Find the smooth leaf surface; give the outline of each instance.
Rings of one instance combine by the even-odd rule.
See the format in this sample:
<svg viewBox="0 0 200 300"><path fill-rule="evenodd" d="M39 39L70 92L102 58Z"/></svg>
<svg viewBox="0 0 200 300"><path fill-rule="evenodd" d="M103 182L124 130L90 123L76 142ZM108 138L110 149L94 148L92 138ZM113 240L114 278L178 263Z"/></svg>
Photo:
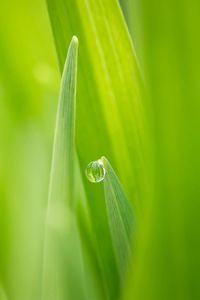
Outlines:
<svg viewBox="0 0 200 300"><path fill-rule="evenodd" d="M119 0L128 28L136 50L136 54L138 58L142 73L143 75L144 71L144 54L143 35L143 30L142 32L143 26L143 22L142 24L143 18L141 8L142 4L140 0Z"/></svg>
<svg viewBox="0 0 200 300"><path fill-rule="evenodd" d="M0 285L0 299L5 300L7 300L8 299L4 290L1 284Z"/></svg>
<svg viewBox="0 0 200 300"><path fill-rule="evenodd" d="M75 153L75 120L76 94L77 60L78 39L74 36L71 42L63 72L61 83L60 93L57 112L55 130L53 149L51 172L50 176L49 197L48 203L51 207L56 202L56 206L60 201L62 205L69 205L73 200L74 171Z"/></svg>
<svg viewBox="0 0 200 300"><path fill-rule="evenodd" d="M74 182L75 160L75 118L76 96L77 60L78 46L78 39L74 36L70 44L62 76L56 121L51 170L50 178L49 195L47 212L46 227L44 246L42 294L42 299L54 300L71 299L80 299L80 295L84 300L84 294L82 282L82 272L80 246L76 223L73 212L74 208ZM75 288L75 280L77 286Z"/></svg>
<svg viewBox="0 0 200 300"><path fill-rule="evenodd" d="M200 1L176 1L140 0L143 29L143 39L145 63L145 69L150 107L149 114L151 119L153 154L151 159L154 163L154 195L150 207L146 207L147 217L140 233L140 239L137 260L137 267L133 271L135 278L134 283L130 277L130 290L127 290L127 299L156 299L187 300L200 298L200 287L199 283L200 273L200 239L199 230L200 208L200 190L199 186L200 170L200 161L199 157L200 149L200 91L199 86L200 54L200 43L198 38L200 25L199 15L200 11Z"/></svg>
<svg viewBox="0 0 200 300"><path fill-rule="evenodd" d="M105 157L102 157L102 161L105 167L106 171L106 175L104 181L104 190L107 212L113 245L116 257L119 273L123 282L126 277L127 267L128 263L132 258L132 247L135 228L135 219L131 205L127 198L119 180L113 169L108 161Z"/></svg>
<svg viewBox="0 0 200 300"><path fill-rule="evenodd" d="M137 208L141 206L141 202L145 193L144 182L145 181L143 151L143 119L140 76L132 45L119 7L116 1L110 0L97 1L91 0L87 1L73 0L68 1L64 0L48 0L47 3L61 70L63 66L67 44L71 35L76 34L80 40L79 59L79 69L77 91L77 126L76 143L79 160L87 197L93 232L96 242L96 250L103 283L108 299L116 299L119 293L120 281L107 220L106 211L101 185L91 185L85 178L84 170L89 162L101 156L106 155L118 173L128 195ZM101 242L100 236L104 236L104 243Z"/></svg>

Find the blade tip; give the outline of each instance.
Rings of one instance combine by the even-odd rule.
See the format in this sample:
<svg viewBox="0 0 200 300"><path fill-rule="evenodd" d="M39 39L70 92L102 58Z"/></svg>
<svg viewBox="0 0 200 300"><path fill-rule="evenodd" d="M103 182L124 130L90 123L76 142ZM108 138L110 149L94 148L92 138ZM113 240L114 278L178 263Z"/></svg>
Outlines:
<svg viewBox="0 0 200 300"><path fill-rule="evenodd" d="M74 35L72 38L72 42L77 45L78 45L79 42L77 36Z"/></svg>

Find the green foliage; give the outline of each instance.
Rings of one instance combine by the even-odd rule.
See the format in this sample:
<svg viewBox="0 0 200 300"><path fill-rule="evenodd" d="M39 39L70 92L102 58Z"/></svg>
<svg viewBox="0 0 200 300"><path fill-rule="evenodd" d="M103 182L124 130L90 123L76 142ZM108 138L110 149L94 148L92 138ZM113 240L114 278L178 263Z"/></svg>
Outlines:
<svg viewBox="0 0 200 300"><path fill-rule="evenodd" d="M152 154L151 159L153 163L154 192L150 207L146 206L147 221L140 234L141 238L139 245L137 262L138 268L133 270L137 277L137 282L130 284L131 295L128 291L129 298L144 299L198 299L200 295L199 276L200 261L199 257L200 247L199 231L200 193L199 185L200 171L199 159L200 147L199 137L200 127L200 91L198 81L198 76L200 68L200 43L197 39L200 20L198 16L200 11L200 1L159 1L155 0L151 1L141 0L140 5L141 22L143 34L145 69L148 91L148 109L149 123L152 129L151 137L152 143Z"/></svg>
<svg viewBox="0 0 200 300"><path fill-rule="evenodd" d="M75 117L76 113L75 109L76 105L76 85L78 41L76 37L73 37L69 48L67 57L62 76L59 100L56 121L54 141L53 150L49 192L49 197L48 204L49 206L60 203L65 206L70 205L73 201L74 194L73 187L74 182L75 148ZM61 207L62 211L63 207Z"/></svg>
<svg viewBox="0 0 200 300"><path fill-rule="evenodd" d="M120 182L110 164L104 156L102 160L106 170L106 174L104 182L104 189L106 205L109 223L112 238L113 246L115 253L117 264L118 269L122 282L123 283L127 270L127 265L130 261L132 257L132 246L135 228L135 224L134 215L130 203L125 194L122 187Z"/></svg>
<svg viewBox="0 0 200 300"><path fill-rule="evenodd" d="M51 1L47 1L61 70L62 68L68 42L73 34L77 35L80 43L79 56L77 94L76 142L81 172L85 170L87 163L105 154L119 173L128 195L138 208L144 193L144 176L142 143L143 119L141 104L140 78L131 42L118 5L113 1L89 1L85 2L79 1ZM91 186L83 173L83 179L91 222L92 229L95 241L95 249L105 293L109 299L117 299L120 288L120 275L117 270L117 266L108 224L102 186ZM101 241L100 236L104 236L104 242ZM107 20L112 19L108 27ZM133 181L126 180L127 176ZM129 138L130 131L133 136Z"/></svg>
<svg viewBox="0 0 200 300"><path fill-rule="evenodd" d="M199 216L200 138L200 103L199 75L200 65L200 44L198 40L200 24L200 3L195 0L174 1L120 0L120 4L115 0L47 0L47 6L42 0L29 1L21 0L11 3L2 0L0 15L0 140L1 144L0 171L0 299L27 300L80 300L123 300L137 299L142 300L195 300L200 298L199 278L200 263ZM103 181L96 183L89 182L85 175L86 165L103 155L109 159L103 158L106 175ZM49 200L47 196L53 138L53 129L60 82L56 56L62 76L53 155ZM79 58L77 63L77 41L73 38L65 65L68 46L74 34L79 38ZM98 170L98 165L91 164L97 177L105 176L103 169ZM56 51L52 50L55 41ZM76 67L78 71L76 85ZM44 227L46 230L44 243Z"/></svg>
<svg viewBox="0 0 200 300"><path fill-rule="evenodd" d="M76 223L72 212L75 205L74 185L75 165L75 118L76 96L77 60L78 46L78 39L74 36L71 41L63 72L59 97L56 121L51 170L50 179L48 204L45 228L43 264L42 273L42 292L41 296L43 300L58 299L80 299L80 295L84 299L83 293L81 264L79 247L78 233L76 227ZM76 280L76 289L75 282L72 280Z"/></svg>

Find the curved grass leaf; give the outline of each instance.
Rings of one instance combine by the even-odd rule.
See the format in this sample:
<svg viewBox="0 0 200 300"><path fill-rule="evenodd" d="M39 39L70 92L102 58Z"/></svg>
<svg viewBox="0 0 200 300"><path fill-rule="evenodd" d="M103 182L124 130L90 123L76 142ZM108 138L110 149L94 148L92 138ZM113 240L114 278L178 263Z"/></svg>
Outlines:
<svg viewBox="0 0 200 300"><path fill-rule="evenodd" d="M106 158L102 156L102 160L106 170L106 175L104 181L104 189L106 205L108 218L114 249L117 262L118 269L121 279L124 280L124 276L126 272L127 263L131 257L133 237L135 229L135 220L132 208L130 203L126 196L121 184L118 178L110 164Z"/></svg>

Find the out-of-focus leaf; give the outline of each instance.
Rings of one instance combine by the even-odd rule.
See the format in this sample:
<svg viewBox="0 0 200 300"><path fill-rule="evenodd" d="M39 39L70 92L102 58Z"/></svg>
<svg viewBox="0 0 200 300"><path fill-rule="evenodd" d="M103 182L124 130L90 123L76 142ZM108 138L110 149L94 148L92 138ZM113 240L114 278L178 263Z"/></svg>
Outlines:
<svg viewBox="0 0 200 300"><path fill-rule="evenodd" d="M2 285L0 283L0 299L3 300L8 300L8 299Z"/></svg>
<svg viewBox="0 0 200 300"><path fill-rule="evenodd" d="M143 70L144 64L144 59L143 36L142 25L143 25L142 21L141 6L142 4L140 0L119 0L128 28L136 50L136 54L140 63L142 72L143 74L144 68Z"/></svg>
<svg viewBox="0 0 200 300"><path fill-rule="evenodd" d="M154 177L154 196L151 205L145 207L146 214L145 223L140 230L140 240L138 244L137 265L133 271L135 280L130 279L130 289L127 289L127 299L140 299L187 300L200 298L200 287L199 283L200 273L200 236L199 231L200 209L200 161L199 157L200 149L200 87L199 83L200 65L200 43L198 38L200 25L200 2L194 0L176 1L140 0L143 29L145 68L150 107L149 114L151 120L153 153L151 159L154 163L154 169L152 173Z"/></svg>
<svg viewBox="0 0 200 300"><path fill-rule="evenodd" d="M3 0L0 6L0 104L1 108L0 113L0 217L0 276L2 280L2 284L8 299L26 299L33 300L38 299L41 286L41 278L37 275L41 273L41 255L44 217L44 209L47 199L46 195L49 175L50 141L52 137L52 126L57 95L59 77L48 18L44 1L36 0L34 2L22 0L10 3Z"/></svg>

